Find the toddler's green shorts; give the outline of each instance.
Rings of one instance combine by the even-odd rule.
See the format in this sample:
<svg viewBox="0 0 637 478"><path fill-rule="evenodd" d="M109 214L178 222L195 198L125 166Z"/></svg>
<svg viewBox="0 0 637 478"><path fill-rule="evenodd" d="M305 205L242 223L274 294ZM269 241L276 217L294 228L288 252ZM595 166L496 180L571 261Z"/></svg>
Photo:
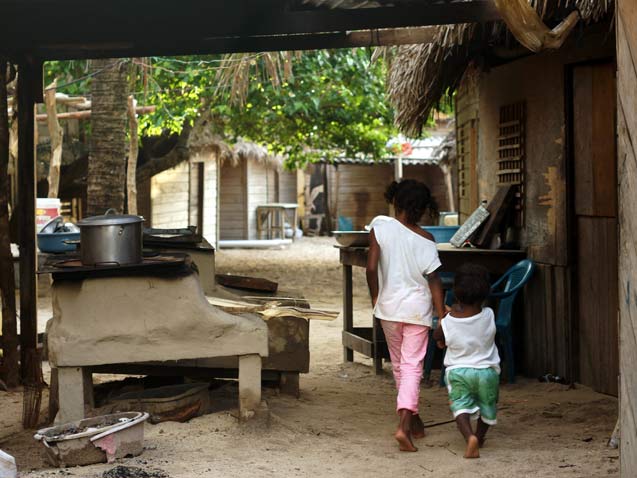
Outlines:
<svg viewBox="0 0 637 478"><path fill-rule="evenodd" d="M469 413L474 420L481 416L483 422L489 425L496 425L497 406L499 390L499 374L492 368L457 368L447 371L446 375L450 408L455 418L460 414Z"/></svg>

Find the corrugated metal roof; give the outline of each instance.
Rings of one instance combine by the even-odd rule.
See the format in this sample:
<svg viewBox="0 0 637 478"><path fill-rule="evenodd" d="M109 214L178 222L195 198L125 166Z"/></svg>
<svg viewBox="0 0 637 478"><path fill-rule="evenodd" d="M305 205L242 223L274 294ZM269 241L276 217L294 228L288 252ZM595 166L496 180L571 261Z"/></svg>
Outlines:
<svg viewBox="0 0 637 478"><path fill-rule="evenodd" d="M444 149L440 147L444 144L449 132L439 130L432 133L430 137L419 139L412 139L406 138L402 135L391 139L387 144L403 144L407 143L411 145L411 153L401 157L403 165L436 165L445 159ZM331 164L351 164L364 165L387 164L391 164L398 158L395 156L389 156L379 160L375 160L365 157L357 157L353 158L345 157L339 157L328 160L321 161L322 163Z"/></svg>

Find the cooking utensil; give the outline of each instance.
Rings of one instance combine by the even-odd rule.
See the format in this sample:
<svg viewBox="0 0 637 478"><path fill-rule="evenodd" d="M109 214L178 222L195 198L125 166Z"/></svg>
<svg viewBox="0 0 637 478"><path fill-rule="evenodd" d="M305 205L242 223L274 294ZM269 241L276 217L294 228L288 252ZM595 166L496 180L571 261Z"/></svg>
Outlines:
<svg viewBox="0 0 637 478"><path fill-rule="evenodd" d="M79 243L80 236L80 232L71 232L67 233L63 232L57 232L53 233L37 233L37 242L39 250L44 253L55 253L72 252L76 250Z"/></svg>
<svg viewBox="0 0 637 478"><path fill-rule="evenodd" d="M80 237L79 229L73 224L64 222L63 216L57 216L47 223L37 235L37 239L38 249L44 253L59 253L76 251L77 245L70 241L79 241Z"/></svg>
<svg viewBox="0 0 637 478"><path fill-rule="evenodd" d="M104 215L90 217L79 221L80 233L80 248L81 260L84 265L90 265L94 266L110 264L120 265L137 264L142 262L142 224L144 220L142 217L133 215L118 215L109 209Z"/></svg>

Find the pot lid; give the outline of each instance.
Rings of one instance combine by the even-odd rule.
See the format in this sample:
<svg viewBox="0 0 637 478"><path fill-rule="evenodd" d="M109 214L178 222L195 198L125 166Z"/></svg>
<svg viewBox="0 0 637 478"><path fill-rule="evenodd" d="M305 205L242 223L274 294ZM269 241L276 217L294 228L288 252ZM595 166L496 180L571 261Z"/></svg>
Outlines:
<svg viewBox="0 0 637 478"><path fill-rule="evenodd" d="M144 221L143 217L135 215L126 215L107 214L103 215L88 217L83 219L76 224L80 226L100 226L123 225L140 223Z"/></svg>

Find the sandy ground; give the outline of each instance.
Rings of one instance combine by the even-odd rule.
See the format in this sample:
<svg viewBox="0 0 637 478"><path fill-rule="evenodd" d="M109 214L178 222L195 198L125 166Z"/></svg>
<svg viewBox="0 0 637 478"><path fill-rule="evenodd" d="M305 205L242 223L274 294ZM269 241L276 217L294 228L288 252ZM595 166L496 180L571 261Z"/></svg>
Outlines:
<svg viewBox="0 0 637 478"><path fill-rule="evenodd" d="M265 392L272 416L270 425L239 425L230 413L218 413L198 418L184 424L168 423L146 427L146 449L141 457L123 460L122 464L163 470L173 478L252 476L377 477L383 476L576 477L618 476L618 452L605 446L616 420L617 400L579 386L571 390L564 386L522 379L516 385L502 385L499 424L490 431L481 459L470 461L462 459L463 442L453 423L443 423L450 419L445 389L423 383L421 402L423 420L431 426L426 438L418 441L418 453L400 453L391 435L396 426L394 389L388 366L382 376L375 376L368 360L356 355L354 364L342 364L341 319L331 322L312 322L311 327L311 372L302 376L300 400ZM260 276L278 281L282 288L301 290L315 308L339 310L341 301L341 271L332 238L302 239L288 249L263 251L223 250L217 254L218 271ZM0 447L16 456L24 477L72 476L97 477L113 466L99 465L62 471L45 468L30 432L20 431L21 393L0 393ZM370 314L363 270L354 270L356 323L368 326Z"/></svg>

